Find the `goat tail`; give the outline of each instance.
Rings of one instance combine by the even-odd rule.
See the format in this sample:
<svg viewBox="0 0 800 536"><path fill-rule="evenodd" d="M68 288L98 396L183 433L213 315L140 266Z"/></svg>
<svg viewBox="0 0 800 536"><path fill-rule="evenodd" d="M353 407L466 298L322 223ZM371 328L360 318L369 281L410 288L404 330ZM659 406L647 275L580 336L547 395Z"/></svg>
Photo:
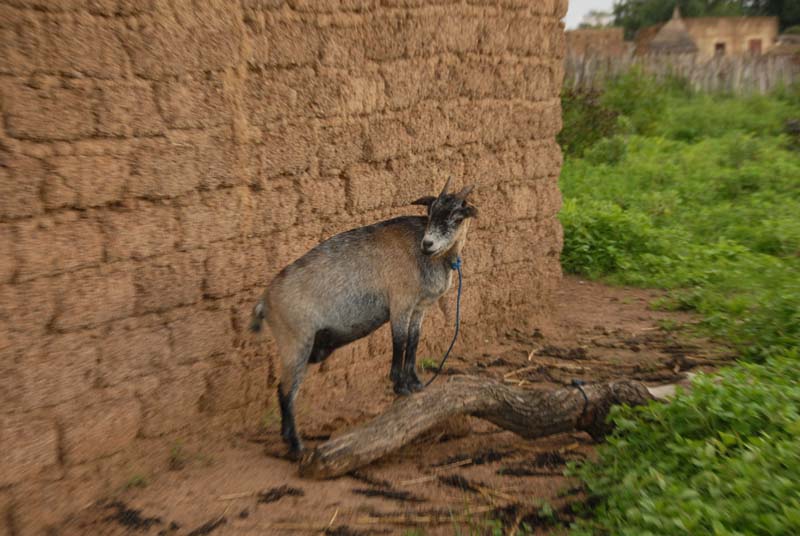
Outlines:
<svg viewBox="0 0 800 536"><path fill-rule="evenodd" d="M263 322L265 317L265 302L263 296L257 303L254 307L252 312L250 325L249 328L251 332L257 333L261 331Z"/></svg>

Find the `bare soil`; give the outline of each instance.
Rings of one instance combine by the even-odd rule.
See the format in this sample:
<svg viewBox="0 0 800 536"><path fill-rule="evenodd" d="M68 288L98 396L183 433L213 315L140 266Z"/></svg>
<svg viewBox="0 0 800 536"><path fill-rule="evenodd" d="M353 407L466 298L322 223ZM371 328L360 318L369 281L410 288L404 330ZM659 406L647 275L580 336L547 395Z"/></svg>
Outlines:
<svg viewBox="0 0 800 536"><path fill-rule="evenodd" d="M464 533L485 534L486 520L497 520L508 534L524 523L539 533L559 533L574 517L577 504L586 500L578 482L562 475L566 462L591 456L594 448L591 439L583 433L565 434L534 441L525 440L477 419L463 418L429 434L383 460L349 476L327 481L300 480L295 464L284 458L275 418L261 434L242 435L220 445L189 445L171 462L174 470L163 473L143 487L129 489L77 513L62 528L65 535L255 535L284 533L345 535L368 534L454 534L457 527ZM482 348L456 347L446 373L481 374L521 385L566 384L577 378L591 383L629 377L653 385L674 382L688 369L710 370L724 362L730 354L723 346L687 335L689 330L672 328L693 323L694 318L685 313L651 311L649 304L660 295L654 291L610 287L569 277L563 280L551 320L532 333L511 332ZM371 371L339 371L354 395L343 398L336 389L303 389L298 422L309 447L383 411L394 399L382 362L379 383ZM331 370L349 366L334 357L324 365ZM540 509L546 500L554 512L549 516Z"/></svg>

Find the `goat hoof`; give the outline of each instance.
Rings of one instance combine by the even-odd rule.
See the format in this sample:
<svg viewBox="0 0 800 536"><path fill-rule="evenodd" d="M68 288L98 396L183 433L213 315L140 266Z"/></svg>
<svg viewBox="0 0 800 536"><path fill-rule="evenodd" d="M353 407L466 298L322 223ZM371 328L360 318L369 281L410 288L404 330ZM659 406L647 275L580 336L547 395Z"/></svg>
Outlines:
<svg viewBox="0 0 800 536"><path fill-rule="evenodd" d="M411 394L411 392L409 389L408 385L404 383L398 383L394 384L394 393L400 396L407 396Z"/></svg>
<svg viewBox="0 0 800 536"><path fill-rule="evenodd" d="M301 447L297 448L290 448L287 454L287 457L290 461L297 462L302 458L304 451L305 450Z"/></svg>
<svg viewBox="0 0 800 536"><path fill-rule="evenodd" d="M406 384L408 389L412 392L418 392L424 390L424 385L417 377L413 377L408 379Z"/></svg>

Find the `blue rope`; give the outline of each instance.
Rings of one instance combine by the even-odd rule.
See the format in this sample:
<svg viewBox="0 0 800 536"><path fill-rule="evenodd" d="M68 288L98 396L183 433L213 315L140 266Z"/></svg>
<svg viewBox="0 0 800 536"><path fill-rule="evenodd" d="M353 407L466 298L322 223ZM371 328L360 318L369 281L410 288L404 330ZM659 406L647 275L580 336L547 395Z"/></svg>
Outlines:
<svg viewBox="0 0 800 536"><path fill-rule="evenodd" d="M443 367L458 337L460 320L460 302L462 291L462 262L460 256L451 264L451 270L457 270L458 274L458 285L456 311L455 330L454 336L438 368L431 379L424 385L427 387L437 378Z"/></svg>

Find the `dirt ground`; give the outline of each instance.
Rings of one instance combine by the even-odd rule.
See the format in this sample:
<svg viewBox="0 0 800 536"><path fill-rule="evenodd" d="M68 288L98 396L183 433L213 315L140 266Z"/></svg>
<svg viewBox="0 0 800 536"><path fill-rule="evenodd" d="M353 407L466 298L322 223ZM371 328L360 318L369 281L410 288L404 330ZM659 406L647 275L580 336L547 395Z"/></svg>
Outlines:
<svg viewBox="0 0 800 536"><path fill-rule="evenodd" d="M576 481L561 476L566 462L592 456L593 442L583 433L564 434L534 441L525 440L478 419L466 418L425 437L386 458L347 477L322 482L299 479L294 463L284 459L275 421L262 436L244 435L214 449L189 445L174 457L174 468L142 487L128 489L73 516L63 527L64 535L200 535L327 534L484 534L490 518L503 525L503 533L511 533L523 522L539 533L559 533L574 517L574 505L586 499ZM608 287L574 278L565 278L555 300L557 306L550 324L531 333L509 332L504 339L475 350L457 345L446 372L483 375L522 385L567 384L575 377L591 382L630 377L653 385L674 382L688 369L708 370L727 358L727 349L673 328L693 322L692 316L682 313L652 311L647 305L660 294L653 291ZM394 399L389 382L349 380L361 395L350 400L327 399L325 390L313 391L313 400L300 407L298 422L309 447L382 411ZM336 370L336 355L325 366Z"/></svg>

